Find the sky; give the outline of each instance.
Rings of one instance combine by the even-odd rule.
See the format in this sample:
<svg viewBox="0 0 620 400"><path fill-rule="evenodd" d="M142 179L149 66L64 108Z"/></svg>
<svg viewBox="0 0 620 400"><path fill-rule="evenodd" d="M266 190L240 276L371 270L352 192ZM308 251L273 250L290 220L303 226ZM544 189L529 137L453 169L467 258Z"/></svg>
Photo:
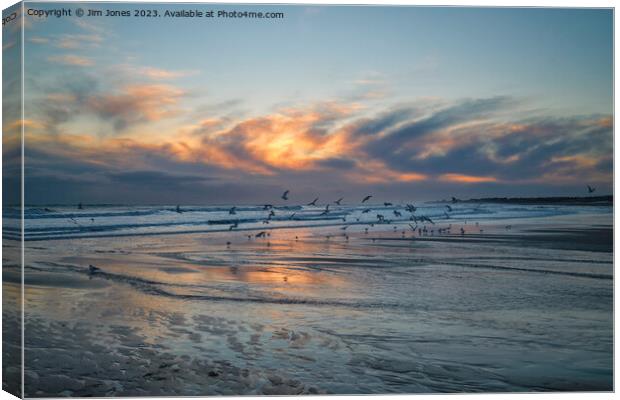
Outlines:
<svg viewBox="0 0 620 400"><path fill-rule="evenodd" d="M375 201L421 201L455 197L536 196L587 196L586 184L597 188L596 194L610 194L613 186L613 13L608 9L310 6L70 4L66 7L107 10L154 9L161 13L186 9L284 12L283 19L84 17L27 17L24 23L25 164L27 204L229 204L276 203L283 190L290 190L291 202L305 203L317 196L351 201L373 193ZM3 47L5 66L18 56L19 30L5 31ZM6 141L21 123L18 119L4 118L5 161L12 148ZM30 9L59 9L60 3L25 3ZM5 100L13 94L5 89Z"/></svg>

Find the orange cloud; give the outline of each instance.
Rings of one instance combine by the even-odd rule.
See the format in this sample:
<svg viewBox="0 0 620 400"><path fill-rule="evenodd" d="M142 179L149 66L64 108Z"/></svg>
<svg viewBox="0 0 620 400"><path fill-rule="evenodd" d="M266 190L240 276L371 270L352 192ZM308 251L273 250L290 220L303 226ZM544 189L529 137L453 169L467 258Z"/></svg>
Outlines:
<svg viewBox="0 0 620 400"><path fill-rule="evenodd" d="M439 179L443 181L453 182L460 183L474 183L495 182L499 181L495 177L487 176L478 176L466 175L453 173L444 174L440 175Z"/></svg>
<svg viewBox="0 0 620 400"><path fill-rule="evenodd" d="M66 65L77 66L93 66L94 62L90 59L85 57L74 55L65 55L61 56L52 56L47 59L52 62Z"/></svg>
<svg viewBox="0 0 620 400"><path fill-rule="evenodd" d="M149 67L144 67L139 70L141 75L145 76L149 78L158 80L165 79L171 79L185 76L194 74L196 72L190 71L171 71L157 68Z"/></svg>
<svg viewBox="0 0 620 400"><path fill-rule="evenodd" d="M348 172L347 175L350 181L365 184L385 184L397 182L409 182L422 181L428 179L428 176L420 173L395 171L391 169L382 162L374 160L365 160L359 167L354 170Z"/></svg>

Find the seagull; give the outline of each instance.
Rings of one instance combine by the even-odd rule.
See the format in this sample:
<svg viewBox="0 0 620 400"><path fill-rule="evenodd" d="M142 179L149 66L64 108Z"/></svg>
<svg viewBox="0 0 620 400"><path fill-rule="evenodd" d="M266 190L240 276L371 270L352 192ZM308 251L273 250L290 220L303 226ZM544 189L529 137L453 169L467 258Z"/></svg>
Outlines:
<svg viewBox="0 0 620 400"><path fill-rule="evenodd" d="M383 222L385 219L386 218L382 215L381 214L377 214L377 219L381 222Z"/></svg>
<svg viewBox="0 0 620 400"><path fill-rule="evenodd" d="M284 200L288 200L288 196L289 190L287 190L282 194L281 198Z"/></svg>
<svg viewBox="0 0 620 400"><path fill-rule="evenodd" d="M319 215L325 215L329 213L329 204L327 204L324 211Z"/></svg>
<svg viewBox="0 0 620 400"><path fill-rule="evenodd" d="M176 207L176 211L177 213L181 213L183 212L180 207L180 205L177 205ZM79 207L81 210L81 203Z"/></svg>
<svg viewBox="0 0 620 400"><path fill-rule="evenodd" d="M311 202L306 205L310 206L316 206L316 202L317 202L319 198L318 197L316 198Z"/></svg>
<svg viewBox="0 0 620 400"><path fill-rule="evenodd" d="M415 232L417 228L417 224L416 226L414 226L410 224L408 224L413 231Z"/></svg>
<svg viewBox="0 0 620 400"><path fill-rule="evenodd" d="M451 206L447 205L444 206L447 208L448 212L452 212L453 210Z"/></svg>
<svg viewBox="0 0 620 400"><path fill-rule="evenodd" d="M370 209L366 209L361 212L363 213L368 213L372 210Z"/></svg>
<svg viewBox="0 0 620 400"><path fill-rule="evenodd" d="M388 202L384 202L384 206L386 207L394 205L393 204Z"/></svg>
<svg viewBox="0 0 620 400"><path fill-rule="evenodd" d="M407 204L406 206L406 210L409 212L414 213L417 209L414 205L410 204Z"/></svg>
<svg viewBox="0 0 620 400"><path fill-rule="evenodd" d="M394 209L393 214L397 217L401 217L402 215L399 211L395 210Z"/></svg>
<svg viewBox="0 0 620 400"><path fill-rule="evenodd" d="M587 185L588 193L592 193L595 192L596 188L590 187L592 186Z"/></svg>
<svg viewBox="0 0 620 400"><path fill-rule="evenodd" d="M96 267L93 265L89 265L89 274L93 274L101 271L100 268Z"/></svg>
<svg viewBox="0 0 620 400"><path fill-rule="evenodd" d="M230 231L234 230L233 229L238 227L238 223L236 220L234 223L230 225L229 230Z"/></svg>
<svg viewBox="0 0 620 400"><path fill-rule="evenodd" d="M341 205L341 200L342 202L343 198L339 198L339 199L333 202L337 205Z"/></svg>
<svg viewBox="0 0 620 400"><path fill-rule="evenodd" d="M460 200L454 197L452 197L452 203L455 203L459 201Z"/></svg>
<svg viewBox="0 0 620 400"><path fill-rule="evenodd" d="M274 216L275 216L275 212L272 210L271 210L268 217L270 218Z"/></svg>
<svg viewBox="0 0 620 400"><path fill-rule="evenodd" d="M369 195L365 197L362 201L362 203L364 203L370 199L371 197L372 199L372 195Z"/></svg>
<svg viewBox="0 0 620 400"><path fill-rule="evenodd" d="M292 220L296 214L297 213L292 213L294 214L290 215L289 219Z"/></svg>
<svg viewBox="0 0 620 400"><path fill-rule="evenodd" d="M235 215L236 213L236 207L234 206L229 210L229 214L231 215Z"/></svg>
<svg viewBox="0 0 620 400"><path fill-rule="evenodd" d="M265 237L266 232L264 231L262 231L260 232L254 236L258 238Z"/></svg>
<svg viewBox="0 0 620 400"><path fill-rule="evenodd" d="M273 208L273 205L269 204L265 204L267 205L264 205L263 210L268 210Z"/></svg>
<svg viewBox="0 0 620 400"><path fill-rule="evenodd" d="M342 230L346 230L348 227L348 225L346 225L340 228Z"/></svg>

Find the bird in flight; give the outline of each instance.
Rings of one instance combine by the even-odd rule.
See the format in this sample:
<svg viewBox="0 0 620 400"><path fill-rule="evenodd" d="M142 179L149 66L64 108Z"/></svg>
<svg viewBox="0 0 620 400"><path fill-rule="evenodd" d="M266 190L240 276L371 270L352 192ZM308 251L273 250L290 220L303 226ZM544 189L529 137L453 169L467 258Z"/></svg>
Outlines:
<svg viewBox="0 0 620 400"><path fill-rule="evenodd" d="M236 207L234 206L229 210L229 214L231 215L235 215L236 213Z"/></svg>
<svg viewBox="0 0 620 400"><path fill-rule="evenodd" d="M590 187L592 186L587 185L588 193L592 193L595 192L596 188Z"/></svg>
<svg viewBox="0 0 620 400"><path fill-rule="evenodd" d="M365 197L362 201L362 203L366 202L367 201L371 198L372 198L372 195L369 195Z"/></svg>
<svg viewBox="0 0 620 400"><path fill-rule="evenodd" d="M447 205L444 206L447 208L448 212L452 212L453 210L451 206Z"/></svg>
<svg viewBox="0 0 620 400"><path fill-rule="evenodd" d="M289 190L287 190L282 194L281 198L284 200L288 200L288 196Z"/></svg>
<svg viewBox="0 0 620 400"><path fill-rule="evenodd" d="M317 202L319 198L318 197L316 198L311 202L306 205L310 206L316 206L316 202Z"/></svg>
<svg viewBox="0 0 620 400"><path fill-rule="evenodd" d="M333 202L337 205L341 205L341 200L342 202L343 198L339 198L339 199Z"/></svg>

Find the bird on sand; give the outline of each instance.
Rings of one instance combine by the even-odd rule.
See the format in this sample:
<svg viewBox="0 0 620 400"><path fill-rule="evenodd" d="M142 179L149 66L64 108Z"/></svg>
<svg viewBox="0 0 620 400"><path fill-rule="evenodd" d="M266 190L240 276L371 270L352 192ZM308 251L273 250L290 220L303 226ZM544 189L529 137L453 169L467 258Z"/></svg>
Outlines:
<svg viewBox="0 0 620 400"><path fill-rule="evenodd" d="M588 185L587 184L588 193L592 193L595 192L596 188L592 187Z"/></svg>
<svg viewBox="0 0 620 400"><path fill-rule="evenodd" d="M372 195L369 195L365 197L362 201L362 203L364 203L370 199L371 197L372 199Z"/></svg>
<svg viewBox="0 0 620 400"><path fill-rule="evenodd" d="M288 196L289 190L287 190L282 194L281 198L284 200L288 200Z"/></svg>
<svg viewBox="0 0 620 400"><path fill-rule="evenodd" d="M306 205L310 206L316 206L316 202L317 202L319 198L318 197L316 198L311 202Z"/></svg>
<svg viewBox="0 0 620 400"><path fill-rule="evenodd" d="M265 237L266 233L265 231L262 231L260 232L254 236L258 238Z"/></svg>
<svg viewBox="0 0 620 400"><path fill-rule="evenodd" d="M339 198L339 199L333 202L337 205L341 205L341 200L342 202L343 198Z"/></svg>

